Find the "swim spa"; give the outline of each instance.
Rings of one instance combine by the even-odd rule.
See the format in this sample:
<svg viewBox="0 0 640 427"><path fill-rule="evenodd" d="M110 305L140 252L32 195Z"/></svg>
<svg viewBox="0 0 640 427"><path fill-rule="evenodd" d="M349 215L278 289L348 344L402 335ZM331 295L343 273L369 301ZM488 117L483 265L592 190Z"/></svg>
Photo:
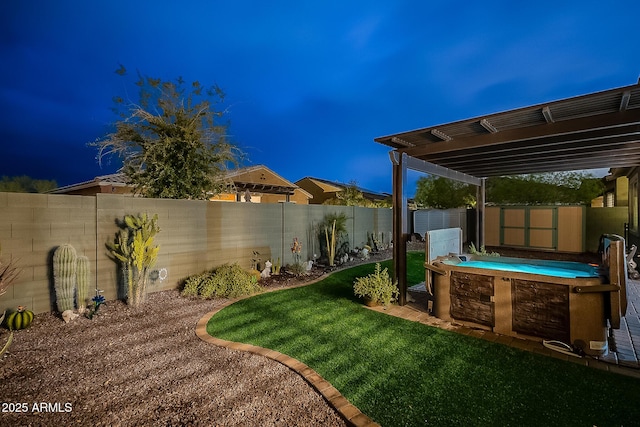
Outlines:
<svg viewBox="0 0 640 427"><path fill-rule="evenodd" d="M490 330L500 334L538 340L558 340L583 349L587 354L602 355L608 351L607 336L608 295L613 288L603 284L598 267L581 263L501 257L465 255L461 256L441 256L426 265L428 274L433 274L433 314L441 319L458 322L468 326Z"/></svg>

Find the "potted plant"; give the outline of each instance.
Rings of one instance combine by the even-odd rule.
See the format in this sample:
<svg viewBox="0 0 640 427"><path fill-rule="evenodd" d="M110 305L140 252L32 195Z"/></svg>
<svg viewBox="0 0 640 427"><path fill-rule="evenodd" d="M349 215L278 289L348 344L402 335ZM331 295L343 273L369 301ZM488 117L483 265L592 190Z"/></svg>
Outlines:
<svg viewBox="0 0 640 427"><path fill-rule="evenodd" d="M392 281L388 273L387 268L381 269L380 263L376 263L374 273L368 275L364 277L355 278L354 287L354 295L364 298L365 302L368 306L373 306L381 304L387 306L392 302L396 300L399 294L397 284Z"/></svg>

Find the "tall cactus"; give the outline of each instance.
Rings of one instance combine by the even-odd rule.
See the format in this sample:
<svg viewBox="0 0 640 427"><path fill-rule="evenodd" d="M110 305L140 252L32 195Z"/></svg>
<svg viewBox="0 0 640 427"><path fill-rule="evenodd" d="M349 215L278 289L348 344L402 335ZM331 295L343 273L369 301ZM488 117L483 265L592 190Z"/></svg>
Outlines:
<svg viewBox="0 0 640 427"><path fill-rule="evenodd" d="M137 307L142 301L145 295L149 269L155 264L159 247L154 245L154 237L160 230L157 224L158 215L149 218L146 213L138 216L127 215L124 219L123 229L116 236L115 243L107 243L107 247L115 259L121 263L124 281L127 288L127 303Z"/></svg>
<svg viewBox="0 0 640 427"><path fill-rule="evenodd" d="M76 295L77 299L77 307L80 313L83 313L86 309L88 299L89 285L89 276L90 272L89 261L86 256L78 256L77 259L76 282L77 287L77 291Z"/></svg>
<svg viewBox="0 0 640 427"><path fill-rule="evenodd" d="M75 248L69 244L63 244L54 251L53 258L53 273L57 304L60 312L74 309L74 301L76 282L76 278L77 256Z"/></svg>

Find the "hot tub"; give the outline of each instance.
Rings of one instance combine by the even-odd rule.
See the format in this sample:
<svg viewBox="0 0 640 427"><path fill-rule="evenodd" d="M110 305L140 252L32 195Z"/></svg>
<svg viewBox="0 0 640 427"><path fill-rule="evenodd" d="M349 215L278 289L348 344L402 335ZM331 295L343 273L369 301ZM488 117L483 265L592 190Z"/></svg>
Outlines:
<svg viewBox="0 0 640 427"><path fill-rule="evenodd" d="M468 326L486 329L500 334L538 340L558 340L583 349L587 354L602 355L608 351L607 326L608 294L613 288L604 286L597 267L580 263L471 255L439 257L431 263L425 263L428 275L435 271L433 283L433 314L441 319L458 322Z"/></svg>

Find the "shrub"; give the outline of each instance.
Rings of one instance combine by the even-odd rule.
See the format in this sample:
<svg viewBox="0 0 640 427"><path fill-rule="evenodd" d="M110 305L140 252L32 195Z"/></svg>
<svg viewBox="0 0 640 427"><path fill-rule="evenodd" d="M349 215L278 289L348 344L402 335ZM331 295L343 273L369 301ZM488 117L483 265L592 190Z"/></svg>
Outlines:
<svg viewBox="0 0 640 427"><path fill-rule="evenodd" d="M196 297L200 294L201 284L203 280L203 275L207 273L202 273L204 274L194 275L189 277L185 279L182 292L182 296L187 297Z"/></svg>
<svg viewBox="0 0 640 427"><path fill-rule="evenodd" d="M249 295L263 290L253 275L245 270L237 264L225 264L210 271L188 277L184 282L184 286L182 292L182 296L188 297L199 296L206 299L215 298L233 298L245 295Z"/></svg>
<svg viewBox="0 0 640 427"><path fill-rule="evenodd" d="M376 263L374 273L368 275L364 277L357 277L354 283L354 295L376 302L381 303L387 306L398 297L399 293L396 282L394 284L388 273L387 268L381 269L380 263Z"/></svg>

